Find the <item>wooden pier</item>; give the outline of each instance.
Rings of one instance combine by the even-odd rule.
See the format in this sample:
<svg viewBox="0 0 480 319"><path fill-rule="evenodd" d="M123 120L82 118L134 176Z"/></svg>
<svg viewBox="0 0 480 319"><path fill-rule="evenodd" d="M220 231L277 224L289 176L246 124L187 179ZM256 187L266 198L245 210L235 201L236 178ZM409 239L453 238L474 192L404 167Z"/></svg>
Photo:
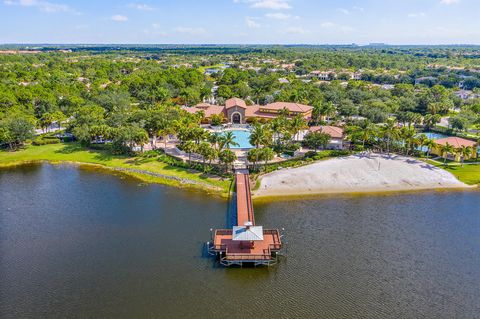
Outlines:
<svg viewBox="0 0 480 319"><path fill-rule="evenodd" d="M281 237L278 229L263 229L263 227L255 225L254 213L252 201L248 171L244 170L237 170L235 175L236 189L236 203L237 211L236 217L237 225L230 229L216 229L212 235L212 242L208 242L208 250L210 254L218 256L220 263L225 266L250 264L255 266L262 265L270 266L276 264L278 251L282 248Z"/></svg>

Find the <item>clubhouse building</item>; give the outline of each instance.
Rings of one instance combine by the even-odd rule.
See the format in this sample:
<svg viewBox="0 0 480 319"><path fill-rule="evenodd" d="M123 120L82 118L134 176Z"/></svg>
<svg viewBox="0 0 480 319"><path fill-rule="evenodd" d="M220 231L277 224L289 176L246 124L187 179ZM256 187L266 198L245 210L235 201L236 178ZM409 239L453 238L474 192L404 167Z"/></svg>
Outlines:
<svg viewBox="0 0 480 319"><path fill-rule="evenodd" d="M282 113L287 114L288 117L294 117L299 115L307 120L311 119L313 107L297 103L285 102L276 102L264 105L247 105L244 100L237 98L231 98L226 101L224 106L220 105L214 105L206 103L202 103L192 107L184 107L185 110L190 113L204 112L205 119L209 120L214 115L222 115L226 122L234 124L245 124L251 121L255 118L261 120L267 120L276 118Z"/></svg>
<svg viewBox="0 0 480 319"><path fill-rule="evenodd" d="M439 156L443 156L442 147L448 144L452 146L457 150L463 147L471 147L472 151L471 155L465 158L465 160L474 159L478 157L480 150L478 143L470 140L465 139L458 137L452 136L447 138L435 139L436 146L432 148L431 153ZM448 154L447 158L458 162L462 160L462 156L458 151L453 154Z"/></svg>

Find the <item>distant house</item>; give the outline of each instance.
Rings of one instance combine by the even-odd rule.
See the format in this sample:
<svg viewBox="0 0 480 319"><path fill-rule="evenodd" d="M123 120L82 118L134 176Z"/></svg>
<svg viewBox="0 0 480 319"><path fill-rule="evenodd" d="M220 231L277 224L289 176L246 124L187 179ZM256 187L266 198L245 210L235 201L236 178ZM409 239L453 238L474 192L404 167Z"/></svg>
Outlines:
<svg viewBox="0 0 480 319"><path fill-rule="evenodd" d="M282 63L281 68L287 71L291 71L295 68L295 64L294 63L290 63L288 64L283 64Z"/></svg>
<svg viewBox="0 0 480 319"><path fill-rule="evenodd" d="M441 149L441 147L446 145L447 143L451 145L456 149L463 147L461 146L467 147L471 147L473 150L472 155L468 158L464 159L477 158L478 154L477 148L479 143L473 141L457 137L448 137L444 138L435 140L437 146L431 150L431 153L439 156L443 156ZM448 158L452 160L459 161L461 160L461 155L456 153L453 157L451 153Z"/></svg>
<svg viewBox="0 0 480 319"><path fill-rule="evenodd" d="M356 80L361 80L362 78L362 72L354 72L352 73L351 74L351 79Z"/></svg>
<svg viewBox="0 0 480 319"><path fill-rule="evenodd" d="M303 141L305 137L308 133L315 132L319 132L324 133L330 135L331 139L329 143L326 148L333 150L340 150L344 149L345 136L343 128L334 126L314 126L306 130L301 131L298 135L298 141Z"/></svg>
<svg viewBox="0 0 480 319"><path fill-rule="evenodd" d="M463 79L458 83L458 87L461 89L463 89L465 85L465 80L474 79L476 78L474 76L460 75L459 78Z"/></svg>
<svg viewBox="0 0 480 319"><path fill-rule="evenodd" d="M323 81L329 81L334 80L337 78L337 74L333 71L320 71L317 70L310 72L309 77L312 78L316 78Z"/></svg>
<svg viewBox="0 0 480 319"><path fill-rule="evenodd" d="M430 76L426 76L428 77L420 77L415 79L415 85L418 85L428 83L436 82L437 80L437 78Z"/></svg>
<svg viewBox="0 0 480 319"><path fill-rule="evenodd" d="M455 92L454 91L454 95L464 100L479 98L480 98L480 96L479 94L475 94L473 91L469 90L459 90Z"/></svg>
<svg viewBox="0 0 480 319"><path fill-rule="evenodd" d="M214 74L216 74L220 72L221 72L221 70L216 68L207 68L206 70L205 68L204 74L208 76L210 76Z"/></svg>

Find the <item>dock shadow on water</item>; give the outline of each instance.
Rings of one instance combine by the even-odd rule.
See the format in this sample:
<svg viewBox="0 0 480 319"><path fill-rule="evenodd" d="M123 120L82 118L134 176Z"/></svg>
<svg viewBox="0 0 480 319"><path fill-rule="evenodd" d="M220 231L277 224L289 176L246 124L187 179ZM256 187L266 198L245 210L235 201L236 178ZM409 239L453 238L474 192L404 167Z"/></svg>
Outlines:
<svg viewBox="0 0 480 319"><path fill-rule="evenodd" d="M232 202L198 193L159 185L138 186L138 182L68 165L37 164L0 170L0 319L25 318L243 318L248 317L277 318L477 318L480 311L480 211L479 192L434 192L381 196L321 197L307 200L255 202L255 218L258 225L285 227L289 242L288 261L269 268L218 268L211 259L201 257L200 248L209 238L209 229L230 226L235 210Z"/></svg>

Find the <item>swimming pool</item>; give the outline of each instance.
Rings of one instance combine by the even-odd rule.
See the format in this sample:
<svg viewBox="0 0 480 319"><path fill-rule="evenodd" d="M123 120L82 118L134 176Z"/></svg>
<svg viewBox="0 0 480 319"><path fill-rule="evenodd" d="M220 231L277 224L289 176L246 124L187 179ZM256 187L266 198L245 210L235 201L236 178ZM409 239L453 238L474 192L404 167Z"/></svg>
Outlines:
<svg viewBox="0 0 480 319"><path fill-rule="evenodd" d="M450 136L444 134L432 132L423 132L425 133L420 133L425 135L428 137L426 138L433 139L437 139L446 138Z"/></svg>
<svg viewBox="0 0 480 319"><path fill-rule="evenodd" d="M422 135L422 134L427 136L428 139L432 139L435 140L449 137L449 136L444 134L433 132L424 132L420 134L418 134L418 136ZM426 152L428 151L428 147L424 146L422 147L417 147L417 150L422 150L420 151Z"/></svg>
<svg viewBox="0 0 480 319"><path fill-rule="evenodd" d="M239 146L231 146L230 149L250 149L254 148L254 146L250 144L249 139L251 134L250 131L246 130L230 130L232 131L228 131L233 133L235 137L235 142L239 144Z"/></svg>

